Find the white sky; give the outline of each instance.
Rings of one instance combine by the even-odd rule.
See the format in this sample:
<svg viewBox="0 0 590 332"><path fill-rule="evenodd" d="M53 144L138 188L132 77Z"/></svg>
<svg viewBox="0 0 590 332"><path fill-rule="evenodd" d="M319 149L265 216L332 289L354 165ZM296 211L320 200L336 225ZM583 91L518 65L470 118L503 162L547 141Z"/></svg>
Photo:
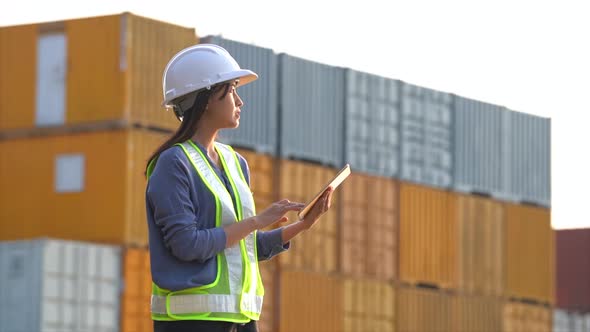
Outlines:
<svg viewBox="0 0 590 332"><path fill-rule="evenodd" d="M274 49L311 60L373 73L499 105L515 110L552 118L552 223L555 228L590 227L590 208L586 207L585 189L590 189L590 154L584 145L590 143L590 12L582 1L567 0L549 1L496 0L492 1L463 0L349 1L218 0L194 1L170 0L160 1L118 0L87 1L59 0L46 1L22 0L14 1L0 0L0 26L112 14L126 11L196 29L198 35L221 34L225 37Z"/></svg>

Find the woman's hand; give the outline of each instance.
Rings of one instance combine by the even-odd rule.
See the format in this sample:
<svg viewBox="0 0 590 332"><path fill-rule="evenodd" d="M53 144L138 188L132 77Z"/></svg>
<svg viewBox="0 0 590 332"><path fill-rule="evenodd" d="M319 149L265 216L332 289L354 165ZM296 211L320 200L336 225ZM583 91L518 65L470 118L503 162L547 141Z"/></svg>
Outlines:
<svg viewBox="0 0 590 332"><path fill-rule="evenodd" d="M284 215L290 211L300 211L305 205L301 203L293 202L285 199L280 201L279 201L272 204L267 208L259 213L255 217L255 223L257 229L261 229L269 226L277 222L284 222L289 219Z"/></svg>
<svg viewBox="0 0 590 332"><path fill-rule="evenodd" d="M330 208L331 204L333 189L332 187L329 187L322 195L314 205L309 212L301 221L305 227L307 229L311 228L320 217Z"/></svg>

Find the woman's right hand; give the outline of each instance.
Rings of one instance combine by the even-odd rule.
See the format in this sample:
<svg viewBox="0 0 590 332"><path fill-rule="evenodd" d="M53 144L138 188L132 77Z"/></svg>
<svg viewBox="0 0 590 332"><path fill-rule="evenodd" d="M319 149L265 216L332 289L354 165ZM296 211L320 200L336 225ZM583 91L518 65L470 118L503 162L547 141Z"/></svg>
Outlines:
<svg viewBox="0 0 590 332"><path fill-rule="evenodd" d="M289 219L284 215L290 211L299 211L306 205L302 203L292 202L286 199L283 199L272 204L267 208L256 215L255 217L256 229L262 229L271 225L277 222L284 222Z"/></svg>

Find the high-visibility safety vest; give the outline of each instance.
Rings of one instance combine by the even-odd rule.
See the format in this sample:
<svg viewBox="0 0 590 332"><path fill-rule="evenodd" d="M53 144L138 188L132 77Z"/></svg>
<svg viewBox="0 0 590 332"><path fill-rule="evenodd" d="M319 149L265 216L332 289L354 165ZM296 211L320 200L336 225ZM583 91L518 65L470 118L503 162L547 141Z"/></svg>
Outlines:
<svg viewBox="0 0 590 332"><path fill-rule="evenodd" d="M200 320L227 321L241 323L259 319L263 301L264 290L258 267L256 239L256 232L253 232L233 246L216 255L217 267L216 278L212 283L194 288L175 291L162 289L152 282L151 315L153 320L167 321L176 320ZM215 199L216 213L215 226L220 227L232 224L255 215L255 207L253 197L244 176L237 156L231 147L220 143L214 143L225 173L230 182L237 205L235 209L230 195L222 181L215 172L203 153L192 141L188 141L177 145L182 148L196 171ZM150 176L155 163L153 161L148 170L148 177Z"/></svg>

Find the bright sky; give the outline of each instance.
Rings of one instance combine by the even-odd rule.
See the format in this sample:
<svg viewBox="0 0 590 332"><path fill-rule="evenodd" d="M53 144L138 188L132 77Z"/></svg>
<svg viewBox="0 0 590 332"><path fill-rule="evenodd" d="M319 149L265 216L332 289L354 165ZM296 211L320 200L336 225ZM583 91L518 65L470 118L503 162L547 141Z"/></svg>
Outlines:
<svg viewBox="0 0 590 332"><path fill-rule="evenodd" d="M349 1L218 0L196 1L167 0L163 1L118 0L84 1L60 0L45 1L23 0L13 1L1 0L0 26L112 14L126 11L196 29L198 35L220 34L228 38L258 45L312 60L368 72L443 91L504 106L514 110L552 118L552 222L555 229L590 227L590 208L586 207L585 189L590 189L590 156L583 144L590 143L590 13L586 1L563 0L555 1L496 0L492 1L463 0Z"/></svg>

